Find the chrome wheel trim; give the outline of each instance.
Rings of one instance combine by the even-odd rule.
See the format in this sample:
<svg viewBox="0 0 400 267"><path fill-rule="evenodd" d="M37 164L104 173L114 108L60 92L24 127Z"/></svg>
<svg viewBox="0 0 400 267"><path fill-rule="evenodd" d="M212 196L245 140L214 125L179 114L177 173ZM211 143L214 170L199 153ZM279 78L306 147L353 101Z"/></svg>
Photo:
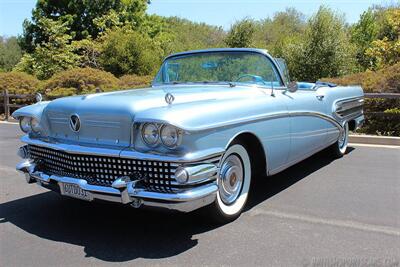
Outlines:
<svg viewBox="0 0 400 267"><path fill-rule="evenodd" d="M223 163L221 167L220 178L220 184L219 188L221 199L226 205L230 205L235 202L239 195L242 188L243 182L243 165L241 160L236 154L232 154L227 157Z"/></svg>
<svg viewBox="0 0 400 267"><path fill-rule="evenodd" d="M224 214L230 216L237 215L242 209L245 206L250 188L251 178L251 165L249 156L245 148L241 145L237 144L232 146L228 148L221 160L221 167L223 166L226 161L226 159L232 155L234 155L240 159L242 166L242 183L240 187L239 193L236 197L234 201L227 205L223 200L220 187L222 187L220 178L222 171L222 167L220 170L218 177L218 183L219 189L217 192L217 196L216 203L220 211Z"/></svg>
<svg viewBox="0 0 400 267"><path fill-rule="evenodd" d="M340 150L342 154L344 154L347 148L348 140L348 136L349 130L348 123L345 123L344 128L343 126L343 131L340 133L338 141L339 150Z"/></svg>

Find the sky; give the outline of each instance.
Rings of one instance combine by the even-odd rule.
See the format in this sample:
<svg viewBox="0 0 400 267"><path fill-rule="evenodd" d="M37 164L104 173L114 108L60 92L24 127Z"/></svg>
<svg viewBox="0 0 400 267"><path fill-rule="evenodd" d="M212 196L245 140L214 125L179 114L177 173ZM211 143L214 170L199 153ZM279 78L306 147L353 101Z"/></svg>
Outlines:
<svg viewBox="0 0 400 267"><path fill-rule="evenodd" d="M208 0L152 0L147 12L151 14L157 14L163 16L177 16L199 22L204 22L212 25L221 26L225 29L229 29L229 26L237 20L247 17L258 19L262 19L268 17L272 17L275 12L283 11L288 7L293 7L305 14L306 16L310 16L317 11L320 5L325 5L337 11L345 14L347 22L352 23L357 22L361 13L370 7L375 4L386 5L399 2L396 0L325 0L321 1L303 0ZM32 9L33 9L37 0L0 0L0 35L7 36L17 35L22 33L22 23L25 18L30 18Z"/></svg>

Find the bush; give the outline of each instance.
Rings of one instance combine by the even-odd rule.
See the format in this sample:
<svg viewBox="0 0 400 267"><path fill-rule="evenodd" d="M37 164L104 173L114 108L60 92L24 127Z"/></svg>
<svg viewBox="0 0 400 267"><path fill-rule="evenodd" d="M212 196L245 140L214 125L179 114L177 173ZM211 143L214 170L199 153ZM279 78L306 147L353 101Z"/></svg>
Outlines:
<svg viewBox="0 0 400 267"><path fill-rule="evenodd" d="M400 62L394 65L380 70L376 72L370 71L349 75L337 78L325 78L321 80L326 81L335 83L339 85L361 85L365 92L383 92L400 93Z"/></svg>
<svg viewBox="0 0 400 267"><path fill-rule="evenodd" d="M372 134L394 136L400 136L400 109L398 108L400 105L400 99L365 99L364 111L366 119L364 126L359 130L359 132L368 134ZM381 113L379 114L373 114L375 113Z"/></svg>
<svg viewBox="0 0 400 267"><path fill-rule="evenodd" d="M9 72L5 73L0 73L0 91L7 89L11 94L32 94L40 90L40 83L38 79L31 75L25 73L19 72Z"/></svg>
<svg viewBox="0 0 400 267"><path fill-rule="evenodd" d="M149 75L154 73L159 66L162 60L161 56L162 54L162 50L152 39L145 35L127 28L123 28L113 31L109 31L103 38L102 52L100 55L99 61L101 65L105 70L110 72L117 76L120 76L126 74Z"/></svg>
<svg viewBox="0 0 400 267"><path fill-rule="evenodd" d="M46 95L53 96L66 95L83 94L94 93L97 87L103 91L110 91L114 89L118 89L119 85L119 80L115 76L110 73L101 70L89 68L76 68L74 69L68 70L60 72L55 75L47 81L45 83L43 87Z"/></svg>
<svg viewBox="0 0 400 267"><path fill-rule="evenodd" d="M359 130L359 132L370 134L387 135L391 135L400 136L400 115L398 115L398 108L400 105L400 99L365 99L364 110L366 114L366 122L362 129ZM365 92L372 92L381 93L385 92L396 93L400 93L400 62L394 65L375 72L371 71L367 71L338 78L326 78L321 80L332 82L342 86L351 85L361 85ZM385 112L385 115L374 115L373 112Z"/></svg>
<svg viewBox="0 0 400 267"><path fill-rule="evenodd" d="M119 78L120 82L119 83L122 88L138 88L147 87L151 85L151 82L153 78L152 76L145 76L129 75L125 75Z"/></svg>

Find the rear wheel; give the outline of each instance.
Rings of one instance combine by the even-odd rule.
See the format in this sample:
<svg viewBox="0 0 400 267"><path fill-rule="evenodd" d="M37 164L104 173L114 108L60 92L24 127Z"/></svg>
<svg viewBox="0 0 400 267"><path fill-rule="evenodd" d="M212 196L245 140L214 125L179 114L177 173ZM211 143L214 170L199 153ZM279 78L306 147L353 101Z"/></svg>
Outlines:
<svg viewBox="0 0 400 267"><path fill-rule="evenodd" d="M219 223L224 223L232 221L239 217L247 201L250 188L252 171L250 157L245 147L240 144L234 144L228 148L228 149L221 160L220 170L218 178L218 186L219 188L215 202L209 207L210 212L212 215L214 220Z"/></svg>
<svg viewBox="0 0 400 267"><path fill-rule="evenodd" d="M349 128L349 126L347 122L346 122L343 128L343 130L340 134L337 142L334 143L330 148L331 154L335 157L339 158L343 156L346 152L348 144Z"/></svg>

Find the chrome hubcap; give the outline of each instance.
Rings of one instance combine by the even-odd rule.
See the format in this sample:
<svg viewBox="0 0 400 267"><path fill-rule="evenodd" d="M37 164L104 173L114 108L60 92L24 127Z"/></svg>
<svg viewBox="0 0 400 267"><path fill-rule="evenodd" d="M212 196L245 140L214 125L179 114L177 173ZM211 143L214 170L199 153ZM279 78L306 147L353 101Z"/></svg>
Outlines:
<svg viewBox="0 0 400 267"><path fill-rule="evenodd" d="M231 155L226 158L221 167L220 177L219 182L220 182L219 191L221 199L224 203L228 205L234 203L238 197L242 188L243 182L243 165L241 159L236 155Z"/></svg>

